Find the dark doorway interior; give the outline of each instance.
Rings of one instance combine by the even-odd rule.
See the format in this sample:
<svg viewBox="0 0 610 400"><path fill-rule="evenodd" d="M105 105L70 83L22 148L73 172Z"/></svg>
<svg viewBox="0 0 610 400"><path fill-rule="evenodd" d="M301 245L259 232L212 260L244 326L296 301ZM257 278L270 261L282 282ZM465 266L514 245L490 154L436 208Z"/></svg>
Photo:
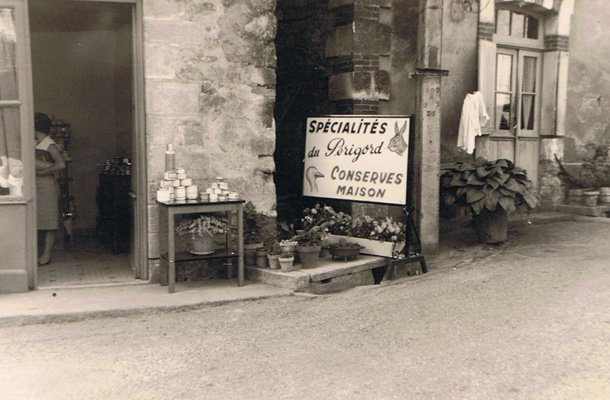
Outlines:
<svg viewBox="0 0 610 400"><path fill-rule="evenodd" d="M292 0L278 0L276 11L278 26L275 44L277 53L277 91L275 113L277 128L275 160L276 166L275 180L277 195L277 204L278 220L298 223L304 209L322 200L302 197L303 162L305 153L305 124L307 116L314 116L346 113L341 106L341 102L329 102L328 76L330 72L350 67L336 57L325 57L325 44L335 22L326 2L311 0L296 2ZM323 202L338 210L351 212L350 202L327 199Z"/></svg>
<svg viewBox="0 0 610 400"><path fill-rule="evenodd" d="M40 266L38 277L39 287L84 284L110 283L133 279L128 257L131 246L129 232L133 219L129 212L128 193L130 189L133 128L133 4L114 2L47 0L30 0L29 4L34 102L35 110L54 117L54 137L60 146L67 166L66 171L58 176L60 191L60 225L50 265Z"/></svg>

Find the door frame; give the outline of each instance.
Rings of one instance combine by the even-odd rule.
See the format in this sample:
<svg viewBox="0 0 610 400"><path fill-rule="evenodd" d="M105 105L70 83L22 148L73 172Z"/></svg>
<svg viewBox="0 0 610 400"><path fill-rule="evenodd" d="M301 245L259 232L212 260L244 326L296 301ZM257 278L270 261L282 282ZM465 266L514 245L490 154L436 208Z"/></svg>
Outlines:
<svg viewBox="0 0 610 400"><path fill-rule="evenodd" d="M33 98L30 37L29 25L28 4L27 0L0 0L0 8L11 8L15 12L14 21L17 38L15 57L17 72L18 97L16 101L10 100L2 101L4 106L19 107L21 160L23 165L23 195L16 198L0 198L0 207L15 207L15 215L23 213L24 220L19 221L24 225L23 248L16 251L23 250L23 264L15 265L15 270L21 272L22 268L26 276L28 289L35 289L37 285L37 251L36 208L35 159L34 154L35 140L33 135L34 127L33 117L34 113Z"/></svg>
<svg viewBox="0 0 610 400"><path fill-rule="evenodd" d="M132 220L134 235L129 260L136 279L149 280L148 255L148 220L147 205L146 134L144 58L143 0L70 0L84 2L108 2L128 4L132 4L132 55L133 73L132 77L133 91L133 118L132 163L133 183L132 192L135 196ZM33 221L31 232L30 248L36 249L37 244L36 235L35 210L36 198L34 193L32 211L29 218ZM29 36L29 28L26 28L28 52L27 69L29 74L30 84L28 88L29 101L33 103L33 89L31 83L31 66ZM32 265L33 275L33 288L37 287L37 276L36 257L32 257L27 264ZM26 24L29 25L28 0L22 0L26 10ZM30 164L33 166L33 154ZM7 0L11 1L22 1L20 0ZM34 148L32 143L30 148Z"/></svg>
<svg viewBox="0 0 610 400"><path fill-rule="evenodd" d="M143 0L125 1L134 4L133 17L133 99L134 135L132 147L133 164L135 173L131 183L135 183L135 193L133 219L134 238L130 255L130 262L135 273L135 279L150 280L148 260L148 217L147 184L146 129L145 79L144 36Z"/></svg>

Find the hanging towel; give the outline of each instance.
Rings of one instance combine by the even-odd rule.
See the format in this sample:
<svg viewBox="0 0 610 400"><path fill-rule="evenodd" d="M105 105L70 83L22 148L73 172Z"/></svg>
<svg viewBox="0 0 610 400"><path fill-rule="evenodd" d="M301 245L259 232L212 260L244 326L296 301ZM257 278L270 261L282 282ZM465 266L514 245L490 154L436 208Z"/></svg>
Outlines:
<svg viewBox="0 0 610 400"><path fill-rule="evenodd" d="M457 147L464 150L469 154L473 153L475 146L475 137L482 134L481 128L488 122L489 118L482 93L477 91L472 94L467 94L464 100L460 122Z"/></svg>

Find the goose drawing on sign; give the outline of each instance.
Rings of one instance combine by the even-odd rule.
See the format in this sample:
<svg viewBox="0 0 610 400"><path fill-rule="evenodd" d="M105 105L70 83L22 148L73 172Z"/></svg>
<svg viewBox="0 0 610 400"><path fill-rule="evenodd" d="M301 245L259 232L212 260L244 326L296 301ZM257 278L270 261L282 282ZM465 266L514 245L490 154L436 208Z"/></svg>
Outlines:
<svg viewBox="0 0 610 400"><path fill-rule="evenodd" d="M307 168L305 176L308 183L309 184L310 192L317 192L318 188L316 180L320 178L325 176L320 172L319 172L315 166L311 166Z"/></svg>
<svg viewBox="0 0 610 400"><path fill-rule="evenodd" d="M388 145L388 149L393 152L394 152L400 156L402 156L404 152L408 147L407 143L404 138L404 133L407 127L407 120L404 124L400 129L397 122L395 124L395 134L390 140Z"/></svg>

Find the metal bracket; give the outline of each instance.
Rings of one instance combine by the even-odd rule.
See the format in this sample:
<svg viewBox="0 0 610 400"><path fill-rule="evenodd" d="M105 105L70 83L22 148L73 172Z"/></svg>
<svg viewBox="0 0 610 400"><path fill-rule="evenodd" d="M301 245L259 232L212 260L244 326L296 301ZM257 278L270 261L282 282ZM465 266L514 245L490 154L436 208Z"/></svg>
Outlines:
<svg viewBox="0 0 610 400"><path fill-rule="evenodd" d="M449 70L440 69L434 68L422 68L418 67L415 72L412 72L408 74L409 79L414 79L418 77L418 76L429 75L433 75L448 76L449 74Z"/></svg>

